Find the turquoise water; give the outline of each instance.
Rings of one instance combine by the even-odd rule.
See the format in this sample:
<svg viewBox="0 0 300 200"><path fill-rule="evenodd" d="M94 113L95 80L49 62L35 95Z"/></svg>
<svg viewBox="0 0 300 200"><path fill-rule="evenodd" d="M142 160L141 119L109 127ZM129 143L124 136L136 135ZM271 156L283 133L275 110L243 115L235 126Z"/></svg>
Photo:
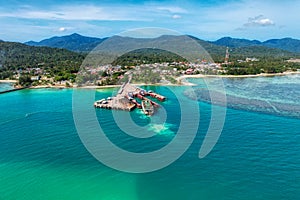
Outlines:
<svg viewBox="0 0 300 200"><path fill-rule="evenodd" d="M299 102L300 92L299 88L300 84L300 75L292 75L288 76L277 76L270 78L265 77L249 78L239 78L223 79L224 86L227 96L226 103L227 107L237 109L252 111L282 116L296 117L300 119L300 100ZM195 79L191 79L191 82L195 82L198 86L195 87L196 96L185 90L185 95L193 99L197 99L201 101L209 102L211 101L210 96L213 92L217 97L225 91L220 91L220 83L219 79L210 78L212 79L203 79L199 80ZM212 86L210 93L209 94L204 84L207 83ZM214 102L219 105L223 105L222 99L215 98L218 99Z"/></svg>
<svg viewBox="0 0 300 200"><path fill-rule="evenodd" d="M134 174L117 171L106 166L97 161L86 149L77 134L72 115L72 89L39 89L35 90L24 90L0 95L0 199L99 199L103 200L120 199L124 200L181 199L197 200L202 199L274 200L285 199L292 200L300 198L300 119L287 111L282 115L262 111L256 112L245 105L234 108L234 102L229 102L233 105L227 111L225 125L219 140L210 154L202 159L198 159L198 153L210 122L211 105L203 101L198 102L201 115L200 125L195 140L182 157L169 166L154 172L142 174ZM148 87L169 97L162 105L164 109L159 110L158 116L167 115L166 124L159 124L160 120L150 119L137 110L130 113L131 118L138 124L145 127L155 135L148 139L136 139L125 134L119 129L114 121L110 110L96 110L96 114L103 129L112 142L125 149L135 152L149 152L160 148L168 144L176 135L180 121L178 107L178 100L167 87ZM293 76L282 77L246 79L224 79L226 91L231 95L246 98L252 98L282 103L294 106L299 104L299 77ZM194 100L185 96L186 87L173 87L172 90L181 95L187 109ZM116 91L113 89L96 90L96 99L109 96ZM190 81L198 84L195 89L204 87L202 79L194 79ZM82 90L83 95L90 91ZM125 114L120 110L119 115Z"/></svg>

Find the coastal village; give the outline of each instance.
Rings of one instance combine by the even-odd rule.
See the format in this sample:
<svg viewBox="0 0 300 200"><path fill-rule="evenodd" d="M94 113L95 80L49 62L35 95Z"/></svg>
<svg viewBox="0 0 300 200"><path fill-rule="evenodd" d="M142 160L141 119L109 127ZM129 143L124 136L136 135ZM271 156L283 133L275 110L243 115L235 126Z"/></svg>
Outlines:
<svg viewBox="0 0 300 200"><path fill-rule="evenodd" d="M147 81L147 83L177 84L176 78L183 75L202 74L218 74L222 72L221 64L212 63L208 63L204 60L201 64L187 63L182 62L162 63L145 64L134 66L118 66L108 65L93 67L95 66L88 66L78 73L73 73L73 75L70 79L64 80L59 80L55 77L51 77L47 71L41 68L28 68L25 70L17 70L13 76L13 80L19 80L22 74L28 74L32 83L32 86L47 86L51 87L55 86L60 87L78 87L75 77L78 75L84 77L88 77L84 83L86 85L104 86L105 85L119 85L130 72L133 76L133 82L140 82L137 77L142 77L150 71L154 75L154 79Z"/></svg>
<svg viewBox="0 0 300 200"><path fill-rule="evenodd" d="M164 85L177 84L182 84L182 80L184 76L197 75L241 75L266 73L283 73L280 71L274 70L271 72L266 71L261 68L254 67L253 70L245 71L246 68L240 66L245 65L253 66L261 60L254 57L248 57L244 59L240 59L233 61L229 61L229 48L226 48L225 56L223 62L215 63L199 58L196 64L186 61L151 63L147 63L144 59L143 64L129 65L115 65L111 64L103 65L89 65L83 66L78 70L72 70L68 73L60 72L55 76L42 66L46 63L39 63L37 67L30 67L23 69L16 69L13 73L14 75L10 78L16 81L15 87L17 88L30 86L34 88L45 87L56 87L60 88L69 87L80 87L85 86L92 87L112 85L120 85L128 80L131 74L131 83L140 84L160 84ZM291 59L285 62L298 64L298 60Z"/></svg>
<svg viewBox="0 0 300 200"><path fill-rule="evenodd" d="M19 69L14 72L13 79L15 80L19 80L19 86L24 86L23 82L30 82L30 85L34 87L70 87L91 86L122 85L121 84L128 81L130 73L130 79L132 83L159 84L181 84L179 77L186 75L195 75L199 74L208 75L214 75L225 74L224 65L232 64L229 61L229 48L227 48L225 54L225 58L223 63L213 63L203 59L198 59L197 63L185 62L170 62L152 63L148 64L147 62L143 64L131 65L114 65L110 64L106 65L100 65L96 66L92 65L81 66L80 70L67 75L56 76L52 76L48 71L43 68L44 63L39 63L37 67L29 67L25 69ZM256 58L247 58L244 60L238 60L239 63L246 62L255 62L259 60ZM27 80L21 80L23 74L27 74Z"/></svg>
<svg viewBox="0 0 300 200"><path fill-rule="evenodd" d="M135 66L124 66L126 67L118 66L114 66L110 65L95 67L87 67L85 73L84 71L84 76L95 76L95 77L99 74L105 75L98 78L85 84L94 85L109 85L110 83L117 84L124 81L128 81L128 75L131 74L133 83L160 84L179 84L176 79L182 75L205 74L217 74L221 72L222 68L220 64L210 63L204 61L200 64L190 63L179 62L181 63L172 62L174 63L163 63L143 64Z"/></svg>

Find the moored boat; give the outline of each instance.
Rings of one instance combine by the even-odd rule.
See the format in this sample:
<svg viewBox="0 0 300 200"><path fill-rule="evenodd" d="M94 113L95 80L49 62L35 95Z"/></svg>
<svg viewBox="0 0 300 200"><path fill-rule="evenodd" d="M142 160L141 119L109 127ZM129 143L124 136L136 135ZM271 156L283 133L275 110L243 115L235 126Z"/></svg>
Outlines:
<svg viewBox="0 0 300 200"><path fill-rule="evenodd" d="M142 106L143 112L147 115L153 115L154 111L154 107L149 100L143 100L142 102Z"/></svg>

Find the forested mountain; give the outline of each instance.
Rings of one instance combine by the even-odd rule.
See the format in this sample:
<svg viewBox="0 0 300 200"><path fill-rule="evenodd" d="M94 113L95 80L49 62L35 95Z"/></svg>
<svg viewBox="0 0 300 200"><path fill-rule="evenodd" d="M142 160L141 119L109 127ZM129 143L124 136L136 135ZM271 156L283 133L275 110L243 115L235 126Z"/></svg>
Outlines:
<svg viewBox="0 0 300 200"><path fill-rule="evenodd" d="M49 67L60 64L64 61L75 62L81 62L84 58L83 54L76 53L63 49L44 47L34 47L18 43L4 42L0 42L0 65L7 67L24 67L22 68L38 66L42 64ZM241 41L244 45L252 43L245 40L236 40L234 47L230 48L230 60L244 59L248 57L267 58L279 58L286 59L299 56L299 54L293 53L276 48L272 48L261 46L253 46L258 41L254 41L252 46L245 46L239 47L236 41ZM113 38L112 42L107 42L112 51L117 51L128 46L139 46L135 44L150 44L155 46L156 44L165 43L168 41L180 43L181 39L187 36L171 36L166 35L150 39L140 38L133 38L116 36L106 39L110 40ZM71 43L65 46L73 46L72 48L77 50L81 48L82 40L90 48L94 44L101 41L103 39L92 38L81 36L77 34L71 34L73 35L61 37L55 37L51 39L45 40L39 44L49 45L50 46L54 44L53 40L60 44L68 43L69 40ZM223 62L225 54L226 46L220 46L213 43L202 40L192 36L188 36L198 42L211 56L215 62ZM275 46L284 40L270 40L265 43L271 46ZM154 53L155 50L151 52L154 57L158 53L163 53L158 48L156 53ZM164 54L164 60L172 54ZM234 39L229 39L230 41L234 41ZM184 43L178 45L184 45ZM63 41L65 42L58 42Z"/></svg>
<svg viewBox="0 0 300 200"><path fill-rule="evenodd" d="M224 57L224 52L227 47L231 47L231 49L237 48L241 53L258 54L255 51L255 47L253 50L252 46L259 46L273 48L287 51L295 53L300 53L300 40L289 38L277 39L273 39L262 42L257 40L239 39L238 38L224 37L216 41L211 42L203 40L193 36L188 36L198 41L212 56L214 58L218 60L220 56ZM37 42L32 41L24 43L33 46L44 46L62 48L78 52L88 52L94 49L95 47L108 38L100 38L88 37L84 36L74 33L75 34L59 37L54 37ZM264 49L260 48L258 53L266 54L262 51L268 51L268 49L262 50ZM242 49L239 47L252 47L249 49ZM276 54L280 53L280 51L277 51ZM250 54L246 56L251 56ZM271 51L274 52L274 50Z"/></svg>
<svg viewBox="0 0 300 200"><path fill-rule="evenodd" d="M258 46L262 46L267 47L280 49L292 52L300 53L300 40L290 38L276 39L272 39L262 42L261 42L257 40L253 40L241 39L228 37L224 37L220 39L211 43L216 44L214 45L233 47L241 47Z"/></svg>
<svg viewBox="0 0 300 200"><path fill-rule="evenodd" d="M230 47L230 55L232 59L243 59L247 57L292 57L300 53L300 40L293 39L289 38L281 39L275 39L262 42L255 40L239 39L227 37L222 38L214 42L205 41L193 36L188 36L195 40L210 54L214 61L221 62L224 58L226 47ZM72 51L83 52L88 52L94 49L98 45L102 42L107 39L114 38L114 45L119 45L116 38L119 38L122 43L124 38L117 36L102 39L82 36L75 33L67 36L59 37L55 37L38 42L28 42L25 44L36 46L45 46L63 48L68 49ZM144 42L148 42L146 41L150 39L132 38L128 38L127 44L130 44ZM164 40L171 40L175 38L181 36L162 36L155 39L164 42Z"/></svg>
<svg viewBox="0 0 300 200"><path fill-rule="evenodd" d="M170 63L175 62L186 62L187 60L171 52L163 50L158 49L154 49L147 48L143 49L140 49L129 52L117 58L112 64L114 65L129 66L133 66L142 64L146 64L161 63L166 62Z"/></svg>
<svg viewBox="0 0 300 200"><path fill-rule="evenodd" d="M107 38L100 39L102 38L100 38L88 37L80 35L76 33L73 33L75 34L59 37L54 37L37 42L31 41L24 43L31 46L44 46L51 47L68 49L69 50L79 52L86 52L90 51Z"/></svg>
<svg viewBox="0 0 300 200"><path fill-rule="evenodd" d="M183 36L165 35L155 38L135 38L115 36L103 40L95 38L89 38L76 34L63 37L55 37L40 43L45 45L54 46L60 44L60 48L43 47L29 46L21 43L7 42L0 41L0 79L10 78L17 73L26 73L34 76L34 71L27 69L39 68L43 70L40 74L46 75L50 77L54 77L56 81L63 80L74 80L78 71L88 52L83 53L80 49L87 49L91 50L93 45L96 46L101 42L101 48L95 48L95 62L85 62L90 66L97 66L102 64L97 61L98 58L97 51L107 50L111 56L106 56L110 63L118 65L135 65L145 63L168 62L177 62L189 60L189 56L204 59L212 57L213 61L221 63L224 62L225 52L228 45L220 46L213 43L202 40L192 36ZM300 58L299 53L295 53L276 48L272 48L259 45L254 45L258 41L252 41L253 45L245 40L235 40L229 39L234 42L234 46L229 49L230 56L229 60L233 65L227 69L230 74L245 74L262 72L261 70L272 73L297 68L293 64L287 65L286 60L292 58ZM271 40L265 43L270 46L289 45L288 41L293 41L289 39L282 43L285 40ZM199 51L191 48L190 44L195 44L195 40L206 51L199 53ZM254 64L244 63L236 64L247 58L255 58L260 61ZM61 48L64 46L74 50L72 51ZM241 43L239 48L238 42ZM179 55L175 54L180 51ZM81 51L80 53L73 51Z"/></svg>
<svg viewBox="0 0 300 200"><path fill-rule="evenodd" d="M265 46L269 47L282 49L293 52L297 52L300 53L300 40L289 38L285 38L281 39L274 39L268 40L264 42L263 41L263 46Z"/></svg>
<svg viewBox="0 0 300 200"><path fill-rule="evenodd" d="M224 37L216 41L212 42L212 43L220 46L235 47L239 47L252 46L256 46L261 45L261 42L257 40L238 39L236 38L226 37Z"/></svg>
<svg viewBox="0 0 300 200"><path fill-rule="evenodd" d="M61 72L72 73L77 72L84 58L84 55L63 49L54 48L46 47L34 47L19 43L9 42L0 42L0 79L8 78L12 75L12 71L16 71L17 70L21 71L25 70L29 68L40 68L46 71L51 75L58 74L56 73Z"/></svg>
<svg viewBox="0 0 300 200"><path fill-rule="evenodd" d="M276 58L288 59L292 57L296 57L300 55L299 53L295 53L280 49L262 46L258 46L254 45L254 41L253 45L247 46L243 46L235 45L235 47L230 47L230 45L220 46L213 43L204 41L194 37L192 38L199 42L198 43L202 45L202 47L208 51L208 52L212 57L215 62L223 62L225 56L226 46L229 46L230 60L244 59L248 57L254 57L262 59L268 58L271 59ZM245 41L244 44L246 43Z"/></svg>

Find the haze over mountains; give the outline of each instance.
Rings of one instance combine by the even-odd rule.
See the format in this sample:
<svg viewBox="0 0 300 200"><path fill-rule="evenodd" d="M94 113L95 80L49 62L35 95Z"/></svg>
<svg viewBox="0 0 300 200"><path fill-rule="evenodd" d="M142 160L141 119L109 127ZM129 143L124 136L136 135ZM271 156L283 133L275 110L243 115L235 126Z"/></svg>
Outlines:
<svg viewBox="0 0 300 200"><path fill-rule="evenodd" d="M225 46L234 48L259 46L262 47L274 48L292 52L296 53L300 53L300 40L291 38L275 39L271 39L263 42L256 40L241 39L228 37L224 37L218 40L214 41L205 41L195 37L189 36L199 41L204 47L209 45L207 44L211 44L224 47ZM76 33L70 35L59 37L54 37L37 42L33 41L25 42L25 44L32 46L43 46L68 49L72 51L83 52L88 52L95 48L99 44L108 38L99 38L83 36Z"/></svg>

